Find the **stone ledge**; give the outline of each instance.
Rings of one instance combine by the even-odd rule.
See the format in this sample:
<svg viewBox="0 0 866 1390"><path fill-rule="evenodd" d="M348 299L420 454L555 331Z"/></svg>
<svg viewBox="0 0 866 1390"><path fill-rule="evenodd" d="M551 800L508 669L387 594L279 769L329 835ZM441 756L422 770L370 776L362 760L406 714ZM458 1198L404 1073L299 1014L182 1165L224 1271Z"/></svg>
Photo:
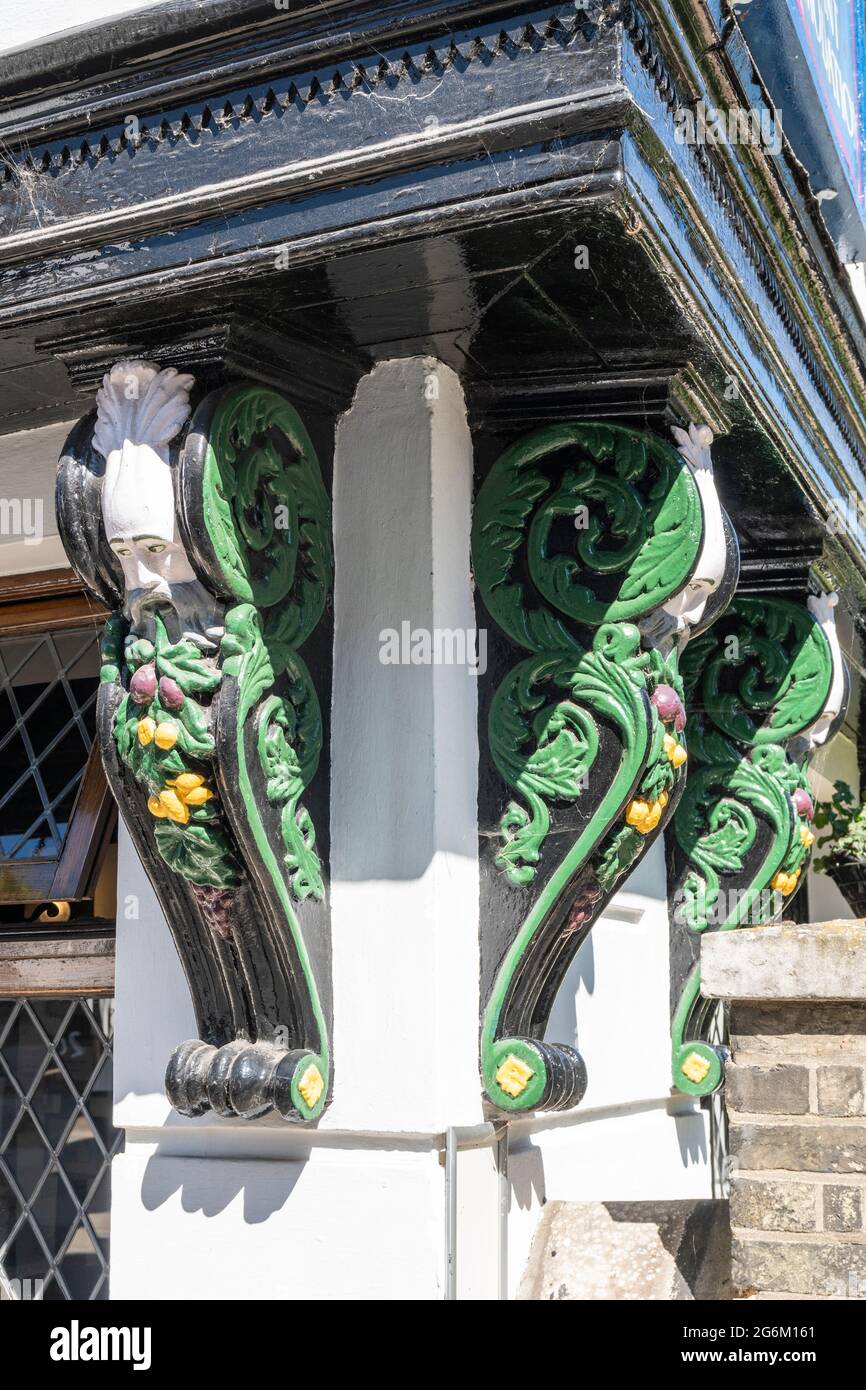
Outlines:
<svg viewBox="0 0 866 1390"><path fill-rule="evenodd" d="M695 1300L728 1300L730 1296L730 1228L727 1202L707 1198L663 1201L549 1202L544 1206L517 1297L522 1301Z"/></svg>
<svg viewBox="0 0 866 1390"><path fill-rule="evenodd" d="M866 921L852 920L803 925L786 923L709 934L703 938L701 953L702 993L707 997L728 1001L802 1002L807 1001L866 1001Z"/></svg>

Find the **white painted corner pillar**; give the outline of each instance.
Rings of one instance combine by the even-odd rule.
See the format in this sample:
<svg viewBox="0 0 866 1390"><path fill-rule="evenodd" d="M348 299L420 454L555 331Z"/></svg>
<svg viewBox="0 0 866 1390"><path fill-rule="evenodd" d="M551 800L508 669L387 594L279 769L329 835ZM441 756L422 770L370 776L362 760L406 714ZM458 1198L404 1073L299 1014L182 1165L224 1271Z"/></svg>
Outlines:
<svg viewBox="0 0 866 1390"><path fill-rule="evenodd" d="M469 552L473 457L462 391L454 372L429 358L381 362L361 383L337 431L334 487L335 579L335 654L332 720L332 893L335 1006L335 1103L343 1123L372 1130L432 1132L482 1119L477 1054L479 980L477 822L477 678L465 662L450 665L440 658L459 653L475 623Z"/></svg>
<svg viewBox="0 0 866 1390"><path fill-rule="evenodd" d="M193 1035L191 1007L165 921L129 841L122 834L119 872L115 1082L116 1120L126 1130L126 1151L112 1165L112 1299L437 1299L445 1297L447 1188L442 1136L449 1127L477 1125L483 1119L477 1057L479 980L477 822L477 676L453 657L472 653L475 621L470 566L472 451L462 392L454 372L430 358L379 363L359 384L353 404L338 424L334 472L335 621L331 766L331 888L334 1002L334 1094L330 1108L312 1130L271 1117L250 1124L209 1115L189 1120L172 1113L162 1091L164 1066L176 1042ZM462 1297L495 1297L498 1277L497 1216L499 1195L492 1150L474 1150L459 1161L457 1293Z"/></svg>

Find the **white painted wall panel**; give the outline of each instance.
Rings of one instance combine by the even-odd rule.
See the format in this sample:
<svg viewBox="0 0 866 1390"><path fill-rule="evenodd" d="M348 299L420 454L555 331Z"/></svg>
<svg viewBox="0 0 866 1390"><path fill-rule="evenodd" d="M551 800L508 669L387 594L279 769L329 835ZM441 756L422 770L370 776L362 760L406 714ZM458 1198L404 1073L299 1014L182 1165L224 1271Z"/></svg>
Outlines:
<svg viewBox="0 0 866 1390"><path fill-rule="evenodd" d="M366 1152L358 1147L335 1151L316 1149L303 1161L232 1160L216 1157L189 1159L161 1155L152 1145L133 1145L113 1163L111 1298L136 1300L416 1300L441 1298L443 1179L436 1157L430 1154Z"/></svg>

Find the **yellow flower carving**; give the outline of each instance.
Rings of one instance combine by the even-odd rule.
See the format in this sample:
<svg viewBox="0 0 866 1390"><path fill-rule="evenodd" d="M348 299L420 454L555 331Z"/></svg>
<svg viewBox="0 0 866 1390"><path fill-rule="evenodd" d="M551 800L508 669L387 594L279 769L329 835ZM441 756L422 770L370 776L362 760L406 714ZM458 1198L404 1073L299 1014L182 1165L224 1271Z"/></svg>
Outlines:
<svg viewBox="0 0 866 1390"><path fill-rule="evenodd" d="M170 750L176 744L178 737L178 730L175 723L167 721L162 721L155 729L153 737L158 747L164 750Z"/></svg>
<svg viewBox="0 0 866 1390"><path fill-rule="evenodd" d="M199 786L182 795L183 802L188 806L196 806L204 804L215 796L212 791L203 786Z"/></svg>
<svg viewBox="0 0 866 1390"><path fill-rule="evenodd" d="M665 753L672 765L677 769L686 762L688 757L686 749L670 734L664 734L663 745Z"/></svg>
<svg viewBox="0 0 866 1390"><path fill-rule="evenodd" d="M644 835L649 834L658 824L667 800L666 794L662 793L665 799L652 802L636 799L630 802L626 811L626 822Z"/></svg>
<svg viewBox="0 0 866 1390"><path fill-rule="evenodd" d="M156 731L156 724L153 718L149 716L138 720L137 735L139 742L142 746L146 746L152 742Z"/></svg>
<svg viewBox="0 0 866 1390"><path fill-rule="evenodd" d="M214 792L206 787L204 777L195 773L182 773L177 777L166 781L167 786L174 789L182 802L188 806L196 806L204 804L214 796Z"/></svg>
<svg viewBox="0 0 866 1390"><path fill-rule="evenodd" d="M190 772L180 773L176 778L167 779L167 785L173 787L179 791L185 793L198 788L204 784L205 778L199 774Z"/></svg>
<svg viewBox="0 0 866 1390"><path fill-rule="evenodd" d="M798 867L793 873L787 873L781 870L776 873L771 882L771 888L786 896L793 892L797 885L801 870Z"/></svg>
<svg viewBox="0 0 866 1390"><path fill-rule="evenodd" d="M814 833L805 826L801 827L800 834L801 843L807 848L811 847L815 839Z"/></svg>
<svg viewBox="0 0 866 1390"><path fill-rule="evenodd" d="M166 780L166 788L156 796L151 796L148 801L148 808L155 817L166 817L180 824L186 824L191 816L189 808L202 805L214 797L214 792L206 787L204 777L199 774L187 772Z"/></svg>
<svg viewBox="0 0 866 1390"><path fill-rule="evenodd" d="M159 800L170 820L180 824L187 824L190 814L189 809L183 802L175 790L171 788L167 788L159 793Z"/></svg>

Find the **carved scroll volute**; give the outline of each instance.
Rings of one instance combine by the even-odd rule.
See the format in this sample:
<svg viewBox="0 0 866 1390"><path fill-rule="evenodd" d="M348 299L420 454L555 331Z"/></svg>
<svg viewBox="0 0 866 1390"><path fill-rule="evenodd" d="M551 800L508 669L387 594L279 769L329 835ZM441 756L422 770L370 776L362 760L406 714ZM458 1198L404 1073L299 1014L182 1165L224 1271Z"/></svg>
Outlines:
<svg viewBox="0 0 866 1390"><path fill-rule="evenodd" d="M674 1084L687 1094L708 1095L722 1084L726 1049L714 1033L716 1008L700 994L700 936L705 932L768 923L780 915L802 883L813 839L813 802L806 771L811 753L836 731L844 718L848 680L833 622L834 594L810 599L807 605L764 594L737 598L718 622L686 649L682 663L689 720L690 777L674 820L670 884L673 1074Z"/></svg>
<svg viewBox="0 0 866 1390"><path fill-rule="evenodd" d="M312 443L297 413L280 393L254 385L235 385L210 394L189 414L194 378L138 361L116 364L97 395L97 411L73 430L58 467L58 521L69 559L87 585L112 607L104 638L97 725L108 778L171 929L195 1005L199 1037L179 1044L167 1066L166 1089L174 1108L190 1116L209 1110L250 1118L275 1108L289 1120L314 1120L326 1105L330 1089L330 947L325 880L310 809L324 734L317 692L301 651L321 620L332 579L330 508Z"/></svg>
<svg viewBox="0 0 866 1390"><path fill-rule="evenodd" d="M572 1046L544 1041L553 1001L568 965L602 910L672 815L684 783L687 753L678 650L714 595L728 591L726 576L735 560L710 478L704 502L697 469L708 464L709 430L682 433L681 454L655 435L607 424L567 423L540 430L510 447L494 464L478 492L473 525L473 560L477 587L490 619L490 671L482 687L482 717L491 762L481 775L482 951L481 1071L487 1097L501 1110L560 1109L579 1103L587 1083L583 1060Z"/></svg>

